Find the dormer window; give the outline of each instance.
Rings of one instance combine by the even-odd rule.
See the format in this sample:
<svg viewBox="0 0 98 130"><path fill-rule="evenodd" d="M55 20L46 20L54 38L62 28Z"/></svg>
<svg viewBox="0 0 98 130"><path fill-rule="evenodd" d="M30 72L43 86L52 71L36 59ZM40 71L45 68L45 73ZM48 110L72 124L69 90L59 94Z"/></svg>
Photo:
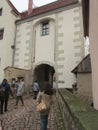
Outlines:
<svg viewBox="0 0 98 130"><path fill-rule="evenodd" d="M49 21L45 21L47 22L43 22L42 25L42 36L50 34L49 33Z"/></svg>
<svg viewBox="0 0 98 130"><path fill-rule="evenodd" d="M4 39L3 38L4 29L0 29L0 40Z"/></svg>
<svg viewBox="0 0 98 130"><path fill-rule="evenodd" d="M0 8L0 16L2 16L2 8Z"/></svg>

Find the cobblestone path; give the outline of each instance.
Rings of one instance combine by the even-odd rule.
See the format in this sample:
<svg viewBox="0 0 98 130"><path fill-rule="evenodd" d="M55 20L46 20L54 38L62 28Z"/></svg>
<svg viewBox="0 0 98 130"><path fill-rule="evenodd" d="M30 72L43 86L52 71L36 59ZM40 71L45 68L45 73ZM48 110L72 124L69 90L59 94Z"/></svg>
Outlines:
<svg viewBox="0 0 98 130"><path fill-rule="evenodd" d="M39 114L35 111L35 107L34 102L35 102L32 97L33 96L27 96L29 97L25 97L24 100L25 105L23 106L22 106L20 101L17 109L15 109L15 99L9 101L8 112L4 113L5 114L0 115L0 120L2 124L2 130L40 130L40 123ZM48 128L48 130L55 130L54 128L53 117L52 112L49 117Z"/></svg>

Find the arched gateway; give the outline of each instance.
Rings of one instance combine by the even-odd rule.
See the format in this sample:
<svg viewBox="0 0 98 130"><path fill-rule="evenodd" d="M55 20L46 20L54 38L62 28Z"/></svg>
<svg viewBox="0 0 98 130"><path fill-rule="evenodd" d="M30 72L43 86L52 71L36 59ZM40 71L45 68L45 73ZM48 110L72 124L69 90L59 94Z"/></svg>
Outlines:
<svg viewBox="0 0 98 130"><path fill-rule="evenodd" d="M40 86L41 91L43 88L43 83L45 82L49 82L52 86L53 80L53 75L55 72L55 71L54 67L51 66L47 64L41 64L37 66L36 66L34 70L33 77L33 81L36 80L37 80Z"/></svg>

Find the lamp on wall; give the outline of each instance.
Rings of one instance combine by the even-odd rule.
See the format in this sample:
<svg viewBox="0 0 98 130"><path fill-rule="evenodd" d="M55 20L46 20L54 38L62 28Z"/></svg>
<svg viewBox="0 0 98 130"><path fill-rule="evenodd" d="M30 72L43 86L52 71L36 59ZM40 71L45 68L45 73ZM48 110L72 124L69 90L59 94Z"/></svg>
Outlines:
<svg viewBox="0 0 98 130"><path fill-rule="evenodd" d="M11 48L14 49L15 49L15 45L11 45Z"/></svg>

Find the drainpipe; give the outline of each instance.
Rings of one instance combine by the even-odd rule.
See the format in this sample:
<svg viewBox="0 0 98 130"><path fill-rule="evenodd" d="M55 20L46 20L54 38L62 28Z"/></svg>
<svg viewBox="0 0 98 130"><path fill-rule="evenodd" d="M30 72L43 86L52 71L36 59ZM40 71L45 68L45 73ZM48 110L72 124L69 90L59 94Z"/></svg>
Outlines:
<svg viewBox="0 0 98 130"><path fill-rule="evenodd" d="M15 34L14 39L14 43L11 47L13 50L12 63L12 67L14 67L14 63L15 51L15 47L16 35L16 22L15 24Z"/></svg>

